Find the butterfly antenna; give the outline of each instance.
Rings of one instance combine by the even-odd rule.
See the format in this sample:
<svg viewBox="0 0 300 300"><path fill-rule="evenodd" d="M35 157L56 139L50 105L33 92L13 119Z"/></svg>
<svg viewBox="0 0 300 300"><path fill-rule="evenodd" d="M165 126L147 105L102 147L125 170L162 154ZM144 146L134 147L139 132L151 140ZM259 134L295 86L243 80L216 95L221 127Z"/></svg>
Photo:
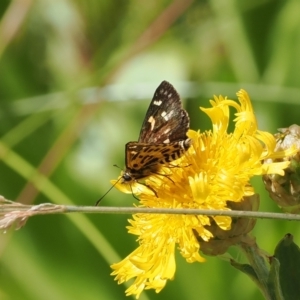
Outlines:
<svg viewBox="0 0 300 300"><path fill-rule="evenodd" d="M132 186L130 183L130 187L132 194L132 195L136 200L140 201L135 195L132 188Z"/></svg>
<svg viewBox="0 0 300 300"><path fill-rule="evenodd" d="M103 198L112 190L112 187L113 189L115 185L119 182L122 177L120 177L108 190L102 197L98 200L97 201L95 204L95 206L99 206L98 205Z"/></svg>

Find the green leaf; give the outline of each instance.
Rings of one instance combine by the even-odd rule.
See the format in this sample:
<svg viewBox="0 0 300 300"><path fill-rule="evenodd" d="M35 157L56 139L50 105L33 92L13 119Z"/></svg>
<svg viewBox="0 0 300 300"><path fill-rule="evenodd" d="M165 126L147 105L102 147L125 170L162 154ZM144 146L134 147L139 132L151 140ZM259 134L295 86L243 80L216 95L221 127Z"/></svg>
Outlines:
<svg viewBox="0 0 300 300"><path fill-rule="evenodd" d="M300 286L299 282L300 274L300 250L298 246L294 243L292 234L286 234L284 238L280 241L275 250L274 257L280 262L279 275L280 283L283 295L285 300L290 300L299 299L300 291Z"/></svg>
<svg viewBox="0 0 300 300"><path fill-rule="evenodd" d="M280 300L280 299L284 300L284 298L282 294L280 282L279 277L280 264L277 258L273 257L271 257L270 260L271 266L268 279L268 289L271 293L272 291L272 297L275 299Z"/></svg>

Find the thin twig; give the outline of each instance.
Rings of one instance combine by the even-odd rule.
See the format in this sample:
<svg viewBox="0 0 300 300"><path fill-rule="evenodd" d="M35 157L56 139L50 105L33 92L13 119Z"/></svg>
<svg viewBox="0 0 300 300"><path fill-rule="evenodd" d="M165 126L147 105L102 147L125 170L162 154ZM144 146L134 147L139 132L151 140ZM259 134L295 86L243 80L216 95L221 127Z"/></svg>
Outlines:
<svg viewBox="0 0 300 300"><path fill-rule="evenodd" d="M5 229L15 222L20 222L19 226L15 226L19 228L24 225L27 219L32 216L39 215L54 214L77 213L108 214L135 214L139 213L156 214L171 214L175 215L179 214L194 215L223 216L265 219L271 219L295 221L300 221L300 215L297 215L285 213L259 212L255 211L241 211L219 210L184 209L164 208L131 207L107 207L85 206L80 206L58 205L47 203L36 205L25 205L7 200L0 196L0 228Z"/></svg>

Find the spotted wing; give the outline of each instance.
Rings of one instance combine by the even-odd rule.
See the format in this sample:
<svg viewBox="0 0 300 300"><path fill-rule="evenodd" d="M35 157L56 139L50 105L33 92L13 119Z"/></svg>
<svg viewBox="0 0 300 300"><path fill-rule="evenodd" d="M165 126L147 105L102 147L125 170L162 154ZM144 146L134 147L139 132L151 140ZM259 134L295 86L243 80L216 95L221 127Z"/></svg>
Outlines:
<svg viewBox="0 0 300 300"><path fill-rule="evenodd" d="M187 139L186 133L189 129L189 117L186 111L182 107L180 97L174 87L166 81L163 81L156 90L145 117L140 133L138 143L157 144L164 143L166 144Z"/></svg>
<svg viewBox="0 0 300 300"><path fill-rule="evenodd" d="M150 167L156 165L160 165L168 163L173 161L181 157L190 146L191 142L189 139L178 142L174 142L167 144L151 144L134 142L130 142L126 144L126 167L131 170L146 170Z"/></svg>

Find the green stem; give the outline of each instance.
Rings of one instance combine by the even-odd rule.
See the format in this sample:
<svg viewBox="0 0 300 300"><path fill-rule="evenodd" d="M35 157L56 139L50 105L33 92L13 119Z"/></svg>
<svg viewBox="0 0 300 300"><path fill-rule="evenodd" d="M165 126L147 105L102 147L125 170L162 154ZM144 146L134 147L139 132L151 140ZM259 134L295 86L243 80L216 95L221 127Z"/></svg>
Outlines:
<svg viewBox="0 0 300 300"><path fill-rule="evenodd" d="M249 263L247 271L243 270L257 285L264 296L268 300L284 300L281 294L281 291L278 291L277 287L280 289L279 285L275 282L279 275L271 276L274 272L271 275L270 270L270 265L268 261L268 256L258 247L256 243L251 244L244 243L242 242L238 244L245 254L247 258ZM251 267L251 272L248 271Z"/></svg>

